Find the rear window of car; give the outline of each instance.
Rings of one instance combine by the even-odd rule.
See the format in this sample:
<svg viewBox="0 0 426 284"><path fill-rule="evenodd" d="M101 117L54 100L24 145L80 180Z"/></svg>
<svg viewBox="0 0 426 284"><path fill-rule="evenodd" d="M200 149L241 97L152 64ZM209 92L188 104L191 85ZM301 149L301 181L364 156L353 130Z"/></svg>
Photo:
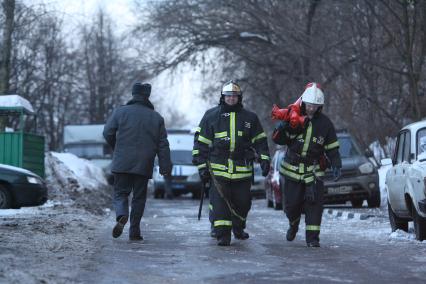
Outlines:
<svg viewBox="0 0 426 284"><path fill-rule="evenodd" d="M184 150L173 150L169 153L171 154L171 158L172 164L177 165L192 165L192 151Z"/></svg>
<svg viewBox="0 0 426 284"><path fill-rule="evenodd" d="M424 129L420 129L417 133L417 143L418 147L417 151L418 155L422 153L426 152L426 128L422 128Z"/></svg>
<svg viewBox="0 0 426 284"><path fill-rule="evenodd" d="M358 148L354 143L351 137L347 136L343 137L339 137L338 139L339 143L339 151L342 159L343 158L348 158L361 155L359 150L358 149Z"/></svg>

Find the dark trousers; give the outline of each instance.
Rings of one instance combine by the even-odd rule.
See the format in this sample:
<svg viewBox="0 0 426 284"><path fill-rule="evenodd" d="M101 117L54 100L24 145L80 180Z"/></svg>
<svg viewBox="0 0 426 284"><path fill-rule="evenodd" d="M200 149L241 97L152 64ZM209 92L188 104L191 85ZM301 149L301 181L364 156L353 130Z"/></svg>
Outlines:
<svg viewBox="0 0 426 284"><path fill-rule="evenodd" d="M306 185L300 182L296 182L286 177L281 177L281 188L283 193L284 205L284 210L291 226L295 226L299 225L301 215L303 210L305 213L306 235L306 242L319 241L320 228L323 210L323 202L324 186L321 180L317 179L313 185L315 192L315 202L305 202L305 195Z"/></svg>
<svg viewBox="0 0 426 284"><path fill-rule="evenodd" d="M211 227L215 226L214 225L214 204L218 194L215 188L214 189L214 184L211 180L210 184L209 193L209 220L211 224Z"/></svg>
<svg viewBox="0 0 426 284"><path fill-rule="evenodd" d="M229 181L217 180L219 188L214 188L216 196L213 201L213 210L214 227L217 233L218 238L231 234L231 229L235 231L243 230L246 225L246 218L251 207L251 194L250 190L251 186L251 180L235 181ZM228 200L235 212L245 220L239 218L232 213L225 199Z"/></svg>
<svg viewBox="0 0 426 284"><path fill-rule="evenodd" d="M146 201L147 188L148 178L142 175L122 173L114 173L114 197L113 202L117 220L118 220L120 216L129 216L129 196L133 191L133 195L131 203L130 225L129 236L140 236L140 222L143 215Z"/></svg>

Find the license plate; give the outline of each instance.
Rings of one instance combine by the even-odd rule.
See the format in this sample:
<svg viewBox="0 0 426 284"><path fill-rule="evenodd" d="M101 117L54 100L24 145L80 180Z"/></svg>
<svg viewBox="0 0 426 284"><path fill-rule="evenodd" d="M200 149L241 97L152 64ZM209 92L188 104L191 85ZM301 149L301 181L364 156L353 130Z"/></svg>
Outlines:
<svg viewBox="0 0 426 284"><path fill-rule="evenodd" d="M330 194L343 194L350 193L352 191L352 187L350 186L342 186L338 187L331 187L327 189L327 192Z"/></svg>
<svg viewBox="0 0 426 284"><path fill-rule="evenodd" d="M172 188L181 189L185 188L185 185L183 184L172 184Z"/></svg>

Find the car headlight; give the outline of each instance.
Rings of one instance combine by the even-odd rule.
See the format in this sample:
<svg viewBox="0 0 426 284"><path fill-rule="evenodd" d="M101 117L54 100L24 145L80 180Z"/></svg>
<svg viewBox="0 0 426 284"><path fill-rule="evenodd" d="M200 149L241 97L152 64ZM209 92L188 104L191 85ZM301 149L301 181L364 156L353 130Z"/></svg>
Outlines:
<svg viewBox="0 0 426 284"><path fill-rule="evenodd" d="M359 166L359 170L361 174L370 174L374 172L374 166L369 162L367 162Z"/></svg>
<svg viewBox="0 0 426 284"><path fill-rule="evenodd" d="M35 184L40 184L42 183L41 180L38 179L38 178L31 176L26 176L26 178L28 182L28 183Z"/></svg>

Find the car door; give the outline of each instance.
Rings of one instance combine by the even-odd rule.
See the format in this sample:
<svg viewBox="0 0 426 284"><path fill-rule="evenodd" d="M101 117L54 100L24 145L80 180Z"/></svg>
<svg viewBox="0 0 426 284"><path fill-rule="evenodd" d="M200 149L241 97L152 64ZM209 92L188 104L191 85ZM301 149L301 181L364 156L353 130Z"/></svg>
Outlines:
<svg viewBox="0 0 426 284"><path fill-rule="evenodd" d="M407 172L407 168L410 155L410 133L407 129L399 133L397 142L397 146L394 159L394 165L391 170L387 183L388 189L388 198L392 208L395 213L403 211L406 211L405 198L404 199L405 185L406 181L405 174Z"/></svg>

